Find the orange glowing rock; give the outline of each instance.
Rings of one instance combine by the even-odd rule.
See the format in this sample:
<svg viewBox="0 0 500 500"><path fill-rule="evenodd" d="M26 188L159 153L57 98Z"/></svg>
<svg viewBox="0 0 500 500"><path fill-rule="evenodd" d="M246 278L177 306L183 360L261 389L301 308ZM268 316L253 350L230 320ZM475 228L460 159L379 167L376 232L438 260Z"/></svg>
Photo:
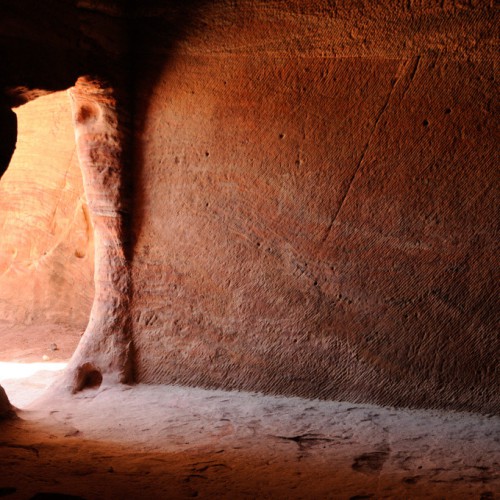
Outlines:
<svg viewBox="0 0 500 500"><path fill-rule="evenodd" d="M83 329L87 322L93 295L93 232L88 213L76 151L69 98L67 92L59 92L38 99L16 109L19 131L16 149L9 168L0 181L0 319L19 323L54 323L70 325Z"/></svg>

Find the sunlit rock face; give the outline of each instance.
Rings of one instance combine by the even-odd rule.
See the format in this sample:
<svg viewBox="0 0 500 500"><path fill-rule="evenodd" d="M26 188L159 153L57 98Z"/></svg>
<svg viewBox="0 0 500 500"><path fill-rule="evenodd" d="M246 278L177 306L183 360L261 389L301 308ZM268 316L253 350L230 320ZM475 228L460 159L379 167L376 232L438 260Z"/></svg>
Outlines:
<svg viewBox="0 0 500 500"><path fill-rule="evenodd" d="M130 255L125 256L124 249L129 243L130 225L123 222L126 197L130 201L129 186L121 183L123 167L131 158L121 158L131 146L131 141L123 140L125 117L132 113L128 95L130 91L130 59L123 56L129 53L129 12L130 2L118 0L109 2L61 0L48 18L46 7L33 0L16 1L6 0L0 7L0 52L3 68L0 77L0 106L17 107L58 90L73 87L71 94L78 106L66 114L65 131L71 145L71 163L80 165L84 178L84 189L79 185L80 206L73 207L75 220L84 215L84 234L73 239L69 227L40 258L27 241L20 250L27 249L31 258L35 253L35 267L40 268L53 253L59 266L55 273L40 274L40 282L34 295L34 306L26 300L26 311L17 311L11 307L17 292L14 279L6 285L7 321L40 322L37 310L51 300L56 306L43 311L50 321L62 322L67 320L73 329L83 331L88 326L65 379L73 390L95 385L95 380L102 380L101 371L111 376L107 381L129 381L132 377L124 377L124 365L131 365L121 353L128 352L130 341L124 341L124 325L128 323L128 308L115 305L129 302L130 294L127 268ZM48 230L55 234L58 229L57 212L63 213L62 226L71 203L64 190L51 215L42 214L36 227L45 230L44 223L50 224ZM36 178L40 170L42 180L51 176L32 160L30 164ZM92 84L77 98L82 82L99 82L97 88ZM89 260L77 269L72 269L73 258ZM42 118L30 120L33 128L46 126ZM68 165L64 165L68 171L62 183L68 182L71 191L71 175ZM60 318L58 307L65 292L67 296ZM6 146L0 150L0 158L9 150ZM93 266L96 273L94 294L93 287ZM28 206L27 214L39 208ZM58 144L46 145L56 151ZM96 238L95 267L93 247ZM74 314L73 303L77 304L78 312ZM57 291L51 292L56 279ZM70 286L64 280L69 274Z"/></svg>
<svg viewBox="0 0 500 500"><path fill-rule="evenodd" d="M87 323L93 296L93 231L83 190L81 173L77 160L69 97L64 91L40 98L16 109L18 120L18 136L16 149L9 167L0 182L0 319L13 323L34 324L53 323L70 325L83 331Z"/></svg>

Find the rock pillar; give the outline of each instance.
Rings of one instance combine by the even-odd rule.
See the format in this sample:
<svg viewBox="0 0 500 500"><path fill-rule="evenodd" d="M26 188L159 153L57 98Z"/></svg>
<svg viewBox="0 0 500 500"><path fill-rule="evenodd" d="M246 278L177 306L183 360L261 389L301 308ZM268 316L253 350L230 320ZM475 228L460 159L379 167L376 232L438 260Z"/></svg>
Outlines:
<svg viewBox="0 0 500 500"><path fill-rule="evenodd" d="M130 277L129 260L127 255L128 237L129 198L126 176L126 147L129 128L125 112L120 109L116 91L108 84L93 78L86 77L79 79L74 87L69 90L71 99L77 149L85 190L94 231L95 243L95 296L88 326L68 368L69 384L74 393L88 387L98 387L102 382L113 383L126 383L132 381L132 348L129 322L130 288Z"/></svg>

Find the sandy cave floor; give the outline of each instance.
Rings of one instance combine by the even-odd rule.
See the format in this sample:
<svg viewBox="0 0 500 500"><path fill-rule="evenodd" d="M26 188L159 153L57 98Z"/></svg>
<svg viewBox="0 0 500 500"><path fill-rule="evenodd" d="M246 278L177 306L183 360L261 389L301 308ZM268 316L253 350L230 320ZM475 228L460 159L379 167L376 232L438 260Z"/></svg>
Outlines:
<svg viewBox="0 0 500 500"><path fill-rule="evenodd" d="M389 498L497 498L500 493L500 417L464 413L394 409L368 405L265 396L256 394L206 390L168 386L103 387L73 396L49 393L29 405L57 375L79 338L78 333L59 337L55 328L50 334L31 337L34 328L8 328L4 324L0 326L0 362L7 369L15 359L35 368L24 378L12 378L4 371L0 381L15 404L23 408L18 419L0 423L0 495L10 499L51 498L40 493L59 493L89 499L261 498L348 499ZM50 343L57 343L58 351L51 351Z"/></svg>

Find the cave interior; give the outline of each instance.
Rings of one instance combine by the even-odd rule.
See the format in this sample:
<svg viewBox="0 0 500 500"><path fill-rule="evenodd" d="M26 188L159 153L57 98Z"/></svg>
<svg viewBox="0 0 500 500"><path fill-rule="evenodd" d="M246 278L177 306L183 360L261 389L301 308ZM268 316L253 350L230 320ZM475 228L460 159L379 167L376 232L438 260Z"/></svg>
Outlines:
<svg viewBox="0 0 500 500"><path fill-rule="evenodd" d="M0 495L9 498L331 498L496 498L500 493L500 337L498 333L498 6L487 0L378 0L145 0L1 0L0 17Z"/></svg>

